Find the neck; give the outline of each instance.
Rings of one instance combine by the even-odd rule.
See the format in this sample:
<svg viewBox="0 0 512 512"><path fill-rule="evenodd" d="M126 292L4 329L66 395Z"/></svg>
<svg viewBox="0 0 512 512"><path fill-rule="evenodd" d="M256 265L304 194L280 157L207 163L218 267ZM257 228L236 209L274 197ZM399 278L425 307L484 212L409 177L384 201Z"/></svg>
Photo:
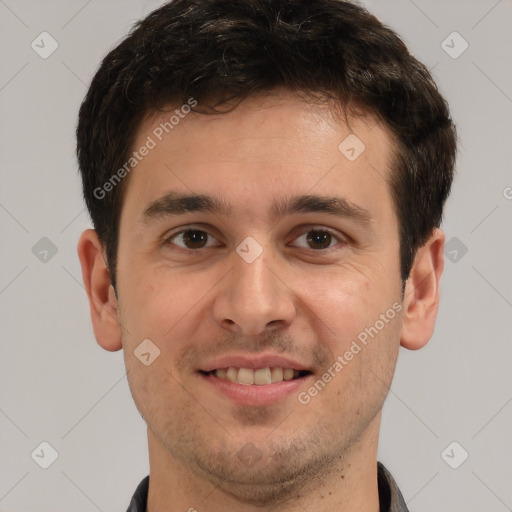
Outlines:
<svg viewBox="0 0 512 512"><path fill-rule="evenodd" d="M340 512L352 512L356 510L364 510L368 512L379 512L379 501L377 479L377 455L380 414L378 414L360 438L354 442L348 451L331 462L326 464L327 469L318 472L297 486L290 483L288 492L262 503L254 504L240 498L244 493L238 487L234 493L223 482L220 486L211 475L202 474L194 468L187 467L173 457L156 436L148 428L148 440L150 464L150 477L147 512L197 511L220 512L227 510L238 512L311 512L323 512L326 508Z"/></svg>

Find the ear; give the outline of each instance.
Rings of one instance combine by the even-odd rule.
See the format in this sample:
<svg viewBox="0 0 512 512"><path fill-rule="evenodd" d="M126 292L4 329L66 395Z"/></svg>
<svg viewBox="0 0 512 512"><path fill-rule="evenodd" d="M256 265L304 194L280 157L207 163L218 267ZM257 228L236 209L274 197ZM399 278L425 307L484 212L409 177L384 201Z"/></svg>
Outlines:
<svg viewBox="0 0 512 512"><path fill-rule="evenodd" d="M121 330L118 318L117 307L117 302L111 282L109 272L104 259L102 245L98 238L96 231L89 229L82 233L78 243L77 250L82 269L83 280L88 297L94 334L99 345L107 351L116 351L122 348L121 337Z"/></svg>
<svg viewBox="0 0 512 512"><path fill-rule="evenodd" d="M436 229L425 244L417 251L411 271L406 283L404 299L404 312L401 336L401 345L410 350L416 350L423 347L430 339L433 333L438 310L440 280L444 265L444 253L445 235L440 229Z"/></svg>

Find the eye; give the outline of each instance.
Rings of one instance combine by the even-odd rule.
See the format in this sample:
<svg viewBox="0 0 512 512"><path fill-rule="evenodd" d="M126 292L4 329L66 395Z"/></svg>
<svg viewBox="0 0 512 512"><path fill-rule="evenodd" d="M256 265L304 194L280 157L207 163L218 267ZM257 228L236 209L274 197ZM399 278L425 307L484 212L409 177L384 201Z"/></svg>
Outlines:
<svg viewBox="0 0 512 512"><path fill-rule="evenodd" d="M326 229L315 228L309 230L302 235L296 238L295 241L305 237L306 244L309 246L301 246L302 248L318 250L330 249L337 244L331 245L332 242L344 243L345 241L341 236L337 235Z"/></svg>
<svg viewBox="0 0 512 512"><path fill-rule="evenodd" d="M191 228L185 230L175 233L166 239L165 242L167 244L171 243L186 250L193 250L202 249L206 247L210 247L216 244L207 244L208 237L213 238L210 234L203 230ZM175 239L182 241L183 245L174 242Z"/></svg>
<svg viewBox="0 0 512 512"><path fill-rule="evenodd" d="M166 239L164 243L174 245L186 251L195 251L206 248L215 246L215 242L209 243L208 239L215 241L216 239L206 231L195 228L188 228L173 234ZM305 239L305 245L298 245L298 247L316 250L324 250L333 248L338 244L343 244L347 241L341 236L336 234L325 228L314 228L305 232L294 240Z"/></svg>

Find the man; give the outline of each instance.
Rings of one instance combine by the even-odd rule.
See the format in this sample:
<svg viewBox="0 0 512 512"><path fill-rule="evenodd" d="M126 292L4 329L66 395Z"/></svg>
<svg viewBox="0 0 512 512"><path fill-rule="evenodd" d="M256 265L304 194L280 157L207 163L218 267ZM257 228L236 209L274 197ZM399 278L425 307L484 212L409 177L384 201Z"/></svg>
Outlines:
<svg viewBox="0 0 512 512"><path fill-rule="evenodd" d="M148 427L150 471L134 495L128 511L313 511L318 510L392 512L408 510L396 483L377 457L381 411L393 377L399 346L414 350L423 347L431 337L438 308L444 237L439 227L452 180L455 156L455 131L447 107L425 67L412 57L398 36L359 6L337 0L174 0L150 14L103 60L80 110L77 151L86 202L96 229L84 231L77 246L96 339L108 351L123 349L129 385L136 404Z"/></svg>

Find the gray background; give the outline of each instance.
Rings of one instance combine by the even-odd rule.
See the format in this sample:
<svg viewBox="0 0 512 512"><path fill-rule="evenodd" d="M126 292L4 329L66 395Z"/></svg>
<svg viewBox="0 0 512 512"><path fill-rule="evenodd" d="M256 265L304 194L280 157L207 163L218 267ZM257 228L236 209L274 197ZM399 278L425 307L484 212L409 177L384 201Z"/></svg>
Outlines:
<svg viewBox="0 0 512 512"><path fill-rule="evenodd" d="M158 6L158 1L70 1L0 0L0 155L1 159L0 226L2 235L0 277L1 339L0 372L0 511L124 511L137 484L148 472L145 425L131 400L121 353L105 353L94 341L76 248L78 236L91 225L83 204L74 153L74 133L78 108L99 61L139 18ZM379 457L395 476L412 511L497 512L512 510L512 453L511 234L512 183L511 166L512 83L510 66L512 5L510 0L453 1L373 0L364 5L403 36L413 53L432 70L457 122L460 140L457 178L446 210L444 227L449 241L439 317L434 337L424 349L412 353L401 348L396 376L384 409ZM44 60L30 45L45 30L59 43L56 51ZM38 446L46 440L59 455L47 470L38 465L51 462L50 449ZM465 45L461 37L470 45L464 53L453 59ZM45 39L44 50L51 48L49 39Z"/></svg>

